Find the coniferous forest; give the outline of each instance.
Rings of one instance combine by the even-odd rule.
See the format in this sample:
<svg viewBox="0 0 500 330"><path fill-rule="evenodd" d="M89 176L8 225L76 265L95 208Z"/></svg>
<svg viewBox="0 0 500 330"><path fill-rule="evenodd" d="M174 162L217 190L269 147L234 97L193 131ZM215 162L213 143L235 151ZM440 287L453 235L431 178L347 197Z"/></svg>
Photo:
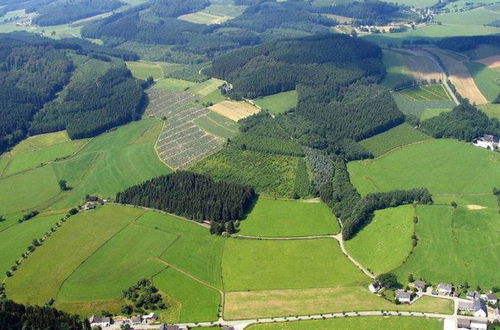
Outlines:
<svg viewBox="0 0 500 330"><path fill-rule="evenodd" d="M199 221L208 220L212 222L212 233L221 234L224 230L231 234L235 232L233 221L242 219L249 211L257 197L253 188L230 183L216 182L207 176L197 174L189 172L180 171L175 173L155 178L121 192L117 194L116 199L118 203L135 205L154 208Z"/></svg>

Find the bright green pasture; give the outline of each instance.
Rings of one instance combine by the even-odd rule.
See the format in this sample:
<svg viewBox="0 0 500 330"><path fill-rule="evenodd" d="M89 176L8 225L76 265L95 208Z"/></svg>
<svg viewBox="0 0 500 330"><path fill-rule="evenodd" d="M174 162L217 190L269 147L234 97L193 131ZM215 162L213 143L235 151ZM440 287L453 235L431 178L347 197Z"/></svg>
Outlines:
<svg viewBox="0 0 500 330"><path fill-rule="evenodd" d="M405 123L404 123L385 132L364 140L359 143L376 157L377 157L395 148L430 139L429 136Z"/></svg>
<svg viewBox="0 0 500 330"><path fill-rule="evenodd" d="M425 120L438 116L442 113L449 112L453 109L450 108L428 108L423 111L420 117L421 122L422 121Z"/></svg>
<svg viewBox="0 0 500 330"><path fill-rule="evenodd" d="M217 92L219 87L223 85L224 81L215 78L211 78L211 79L205 81L189 89L189 92L200 95L201 96L207 96L212 93Z"/></svg>
<svg viewBox="0 0 500 330"><path fill-rule="evenodd" d="M494 11L487 7L481 7L470 10L455 12L446 13L435 16L435 21L440 22L447 25L468 26L472 25L481 26L492 22L498 20L500 15L500 11Z"/></svg>
<svg viewBox="0 0 500 330"><path fill-rule="evenodd" d="M199 279L217 287L222 287L221 274L221 264L223 248L225 243L224 239L209 234L208 229L194 223L181 219L175 217L153 212L150 212L138 219L137 224L156 229L169 234L176 235L178 238L161 255L161 259L181 270L190 274Z"/></svg>
<svg viewBox="0 0 500 330"><path fill-rule="evenodd" d="M192 322L213 321L218 319L218 312L220 301L220 295L217 291L202 284L182 274L171 268L168 268L153 277L154 284L158 289L167 294L181 304L181 310L178 322Z"/></svg>
<svg viewBox="0 0 500 330"><path fill-rule="evenodd" d="M377 275L388 272L400 266L411 250L412 246L412 242L411 237L414 230L413 218L415 214L414 206L409 205L391 208L376 211L374 219L352 239L346 242L346 247L352 257Z"/></svg>
<svg viewBox="0 0 500 330"><path fill-rule="evenodd" d="M191 168L194 172L210 175L219 180L248 185L256 187L259 192L268 196L285 197L292 197L295 190L295 181L299 157L283 156L251 151L243 151L230 148L224 148L223 150L201 161Z"/></svg>
<svg viewBox="0 0 500 330"><path fill-rule="evenodd" d="M439 330L443 328L442 320L436 319L430 319L418 317L388 317L375 316L371 317L354 317L323 320L305 321L253 325L248 328L250 330L303 330L307 329L316 330L336 329L351 330L370 330L374 329L395 330L405 329L420 330Z"/></svg>
<svg viewBox="0 0 500 330"><path fill-rule="evenodd" d="M298 94L296 90L291 90L293 91L284 92L264 97L254 100L255 104L256 104L262 108L267 110L273 114L279 114L296 107L298 100Z"/></svg>
<svg viewBox="0 0 500 330"><path fill-rule="evenodd" d="M410 88L402 90L400 93L405 96L412 100L423 101L451 101L450 97L444 86L440 84L433 84L429 85L424 85Z"/></svg>
<svg viewBox="0 0 500 330"><path fill-rule="evenodd" d="M42 238L50 229L54 224L60 220L61 215L52 215L48 216L39 216L20 224L16 222L10 222L11 225L7 228L3 228L0 232L0 270L1 274L10 269L11 266L15 264L15 261L21 259L22 254L27 251L27 247L32 244L32 240Z"/></svg>
<svg viewBox="0 0 500 330"><path fill-rule="evenodd" d="M164 74L162 68L159 64L154 62L137 61L131 62L126 62L129 69L136 78L146 80L149 76L157 80L163 78Z"/></svg>
<svg viewBox="0 0 500 330"><path fill-rule="evenodd" d="M397 189L405 189L421 187L425 187L435 194L461 194L490 193L500 179L499 165L500 161L500 154L476 147L471 144L449 139L437 139L403 147L376 159L349 163L348 167L351 174L351 180L361 194L365 195L370 192L387 191Z"/></svg>
<svg viewBox="0 0 500 330"><path fill-rule="evenodd" d="M500 104L489 104L485 105L482 105L478 106L479 108L491 118L495 118L500 119Z"/></svg>
<svg viewBox="0 0 500 330"><path fill-rule="evenodd" d="M86 145L83 149L70 159L52 164L58 179L65 179L73 189L65 194L63 198L55 204L52 208L60 208L72 206L78 204L86 194L96 194L102 197L113 197L116 193L133 185L138 184L150 178L171 172L171 170L159 160L154 149L154 144L162 124L160 120L149 118L145 118L121 127L111 132L99 135Z"/></svg>
<svg viewBox="0 0 500 330"><path fill-rule="evenodd" d="M498 229L500 225L500 219L495 199L492 195L482 197L469 197L467 201L457 200L459 206L455 209L447 205L417 206L417 212L419 219L416 229L418 244L413 253L406 262L396 272L401 280L406 279L409 273L413 273L416 278L421 277L434 283L444 282L462 283L466 281L474 288L477 284L486 289L498 284L498 273L491 270L500 268L500 247L498 243ZM487 208L478 210L469 210L468 205L475 205Z"/></svg>
<svg viewBox="0 0 500 330"><path fill-rule="evenodd" d="M466 62L465 64L473 76L474 80L481 92L486 98L490 102L494 101L500 92L500 68L489 68L485 65L481 63L475 62Z"/></svg>
<svg viewBox="0 0 500 330"><path fill-rule="evenodd" d="M197 83L185 80L178 79L172 78L164 78L159 80L155 83L154 88L158 88L176 91L185 91L197 85Z"/></svg>
<svg viewBox="0 0 500 330"><path fill-rule="evenodd" d="M56 299L60 289L64 282L76 269L119 231L144 212L140 209L118 207L120 206L107 206L91 212L88 212L72 217L65 223L40 247L26 259L12 277L7 279L6 288L9 298L19 302L34 304L43 304L52 298Z"/></svg>
<svg viewBox="0 0 500 330"><path fill-rule="evenodd" d="M121 298L122 291L136 283L140 278L149 278L167 267L157 259L166 248L176 240L177 236L154 229L134 224L130 224L106 242L77 268L64 282L58 295L58 302L88 302ZM122 207L119 212L124 212L126 208ZM101 217L101 221L107 220Z"/></svg>
<svg viewBox="0 0 500 330"><path fill-rule="evenodd" d="M319 202L288 200L280 200L260 198L257 202L252 211L245 220L241 222L240 230L239 234L253 236L273 236L277 237L294 236L304 236L334 234L339 232L339 225L328 206L323 203Z"/></svg>
<svg viewBox="0 0 500 330"><path fill-rule="evenodd" d="M200 128L205 131L209 133L226 139L235 137L239 133L239 129L238 124L231 120L214 112L210 112L205 116L200 117L194 120L194 123Z"/></svg>
<svg viewBox="0 0 500 330"><path fill-rule="evenodd" d="M395 101L400 111L404 112L402 113L413 115L420 118L424 112L428 109L450 109L456 106L455 102L449 101L422 101L411 99L403 95L399 91L392 94Z"/></svg>
<svg viewBox="0 0 500 330"><path fill-rule="evenodd" d="M277 241L263 240L235 239L228 240L225 246L222 266L225 291L231 291L313 288L346 286L365 282L368 278L348 260L342 253L337 240L328 239L294 240L281 240Z"/></svg>

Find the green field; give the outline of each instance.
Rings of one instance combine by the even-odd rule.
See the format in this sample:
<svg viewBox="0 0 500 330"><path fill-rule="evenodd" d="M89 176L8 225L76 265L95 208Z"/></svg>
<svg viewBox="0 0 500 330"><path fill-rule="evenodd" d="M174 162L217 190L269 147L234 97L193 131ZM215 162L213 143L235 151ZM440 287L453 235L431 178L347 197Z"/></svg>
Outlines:
<svg viewBox="0 0 500 330"><path fill-rule="evenodd" d="M220 296L217 291L199 283L184 275L170 268L169 268L154 276L154 285L160 290L166 293L181 304L180 316L177 322L191 322L212 321L217 319L218 313L218 309L220 302Z"/></svg>
<svg viewBox="0 0 500 330"><path fill-rule="evenodd" d="M478 106L479 108L491 118L495 118L500 119L500 104L490 104L486 105L482 105Z"/></svg>
<svg viewBox="0 0 500 330"><path fill-rule="evenodd" d="M369 269L376 275L388 272L400 266L409 254L412 247L411 240L414 230L413 218L416 214L413 206L407 205L395 208L391 208L375 212L375 218L352 239L346 242L346 247L352 257Z"/></svg>
<svg viewBox="0 0 500 330"><path fill-rule="evenodd" d="M403 95L399 91L392 94L395 101L400 111L404 112L402 113L413 115L419 118L429 109L450 109L456 106L455 102L449 101L422 101L411 99Z"/></svg>
<svg viewBox="0 0 500 330"><path fill-rule="evenodd" d="M428 108L423 111L420 117L421 122L422 121L425 120L438 116L442 113L449 112L453 109L450 108Z"/></svg>
<svg viewBox="0 0 500 330"><path fill-rule="evenodd" d="M431 85L424 85L410 88L402 90L400 93L411 100L424 101L451 101L451 98L443 85L439 84L433 84Z"/></svg>
<svg viewBox="0 0 500 330"><path fill-rule="evenodd" d="M396 150L376 159L349 163L348 167L351 174L351 180L361 194L366 194L370 192L387 191L397 189L406 189L420 187L426 187L434 194L465 194L490 193L500 180L500 173L498 166L500 159L500 154L491 152L484 149L475 147L468 143L445 139L439 139L411 145Z"/></svg>
<svg viewBox="0 0 500 330"><path fill-rule="evenodd" d="M298 95L297 91L293 90L293 91L284 92L264 97L254 100L255 104L268 111L273 114L282 113L293 108L297 106L298 99Z"/></svg>
<svg viewBox="0 0 500 330"><path fill-rule="evenodd" d="M482 63L474 62L465 62L466 65L474 79L474 80L481 92L486 98L490 102L494 101L500 92L500 68L489 68Z"/></svg>
<svg viewBox="0 0 500 330"><path fill-rule="evenodd" d="M367 282L367 277L358 269L343 255L337 241L332 239L294 240L268 241L263 240L231 239L226 242L222 265L225 291L238 291L276 289L294 289L348 286Z"/></svg>
<svg viewBox="0 0 500 330"><path fill-rule="evenodd" d="M404 123L385 132L364 140L359 143L376 157L380 156L392 149L430 139L430 137L416 129L405 123Z"/></svg>
<svg viewBox="0 0 500 330"><path fill-rule="evenodd" d="M136 78L146 80L149 76L157 80L165 77L162 68L162 66L158 63L142 61L136 61L134 62L127 62L127 66L132 73Z"/></svg>
<svg viewBox="0 0 500 330"><path fill-rule="evenodd" d="M185 91L197 85L197 83L185 80L178 79L172 78L164 78L159 80L155 83L154 88L158 88L176 91Z"/></svg>
<svg viewBox="0 0 500 330"><path fill-rule="evenodd" d="M486 290L498 284L498 274L490 270L500 268L500 247L498 243L498 230L500 222L495 198L491 195L483 197L469 197L464 200L451 197L452 200L456 200L459 206L455 209L450 206L441 205L429 206L417 206L419 221L416 227L416 233L419 239L419 243L405 264L395 271L403 281L412 272L416 278L421 277L434 283L445 281L457 284L467 281L471 287L479 285ZM477 205L485 209L470 210L471 205Z"/></svg>
<svg viewBox="0 0 500 330"><path fill-rule="evenodd" d="M224 81L215 78L211 78L211 79L205 81L193 87L189 90L189 92L200 95L201 96L206 96L214 92L217 92L220 86L224 85Z"/></svg>
<svg viewBox="0 0 500 330"><path fill-rule="evenodd" d="M221 137L226 139L234 137L239 134L239 128L238 124L231 120L225 117L214 112L210 112L205 116L195 119L194 122L198 127L207 132L213 135Z"/></svg>
<svg viewBox="0 0 500 330"><path fill-rule="evenodd" d="M399 85L399 84L413 79L413 77L404 73L408 70L405 62L404 55L394 51L384 50L383 53L383 61L387 72L382 84L387 87L392 89Z"/></svg>
<svg viewBox="0 0 500 330"><path fill-rule="evenodd" d="M239 234L253 236L268 236L273 237L323 235L339 233L339 225L328 206L320 202L285 200L279 200L260 198L247 218L241 222L240 230Z"/></svg>
<svg viewBox="0 0 500 330"><path fill-rule="evenodd" d="M276 155L251 151L243 151L230 148L224 148L223 150L201 161L191 168L194 172L208 174L219 180L248 185L256 187L257 191L269 196L284 197L292 197L295 189L295 181L299 157Z"/></svg>
<svg viewBox="0 0 500 330"><path fill-rule="evenodd" d="M468 26L472 25L479 26L485 25L499 19L500 11L496 11L491 9L487 7L481 7L470 10L462 11L446 13L436 16L435 21L440 22L447 25L452 25Z"/></svg>
<svg viewBox="0 0 500 330"><path fill-rule="evenodd" d="M408 329L417 330L439 330L443 328L443 322L438 319L430 319L418 317L375 317L354 317L334 319L324 320L305 321L281 323L253 325L248 328L248 330L275 330L279 329L286 330L321 329L365 330L377 329L392 330Z"/></svg>

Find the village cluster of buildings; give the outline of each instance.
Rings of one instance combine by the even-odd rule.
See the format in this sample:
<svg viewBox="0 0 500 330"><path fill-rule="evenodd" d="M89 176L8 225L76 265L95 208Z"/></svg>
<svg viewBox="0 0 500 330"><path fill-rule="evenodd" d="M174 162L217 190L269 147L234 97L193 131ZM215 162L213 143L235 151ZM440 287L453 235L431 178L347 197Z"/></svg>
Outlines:
<svg viewBox="0 0 500 330"><path fill-rule="evenodd" d="M473 145L479 147L484 148L488 150L494 151L500 148L500 137L491 135L484 135L484 136L473 140Z"/></svg>
<svg viewBox="0 0 500 330"><path fill-rule="evenodd" d="M146 315L139 315L133 316L129 318L122 317L118 317L114 318L105 316L98 316L92 315L88 320L92 328L96 328L98 327L102 328L109 327L113 324L125 325L127 324L133 327L133 326L148 325L157 322L158 317L155 313L151 313ZM179 328L174 329L172 328L161 328L163 329L174 330L178 330Z"/></svg>

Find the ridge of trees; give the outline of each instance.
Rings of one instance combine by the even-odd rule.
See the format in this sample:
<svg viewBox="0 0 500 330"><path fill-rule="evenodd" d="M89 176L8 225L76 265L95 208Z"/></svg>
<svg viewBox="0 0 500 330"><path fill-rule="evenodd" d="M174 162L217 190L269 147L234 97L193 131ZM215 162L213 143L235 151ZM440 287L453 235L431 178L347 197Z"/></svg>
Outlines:
<svg viewBox="0 0 500 330"><path fill-rule="evenodd" d="M171 213L198 221L208 220L212 222L211 233L220 235L224 230L230 234L235 233L234 221L243 219L253 205L257 197L254 188L222 182L216 182L207 176L183 171L179 171L172 174L161 176L129 188L117 194L116 199L118 203L135 205L153 208Z"/></svg>
<svg viewBox="0 0 500 330"><path fill-rule="evenodd" d="M485 44L496 45L500 44L500 35L489 35L487 36L462 36L443 38L436 42L436 45L441 48L459 52L475 49L478 45Z"/></svg>

